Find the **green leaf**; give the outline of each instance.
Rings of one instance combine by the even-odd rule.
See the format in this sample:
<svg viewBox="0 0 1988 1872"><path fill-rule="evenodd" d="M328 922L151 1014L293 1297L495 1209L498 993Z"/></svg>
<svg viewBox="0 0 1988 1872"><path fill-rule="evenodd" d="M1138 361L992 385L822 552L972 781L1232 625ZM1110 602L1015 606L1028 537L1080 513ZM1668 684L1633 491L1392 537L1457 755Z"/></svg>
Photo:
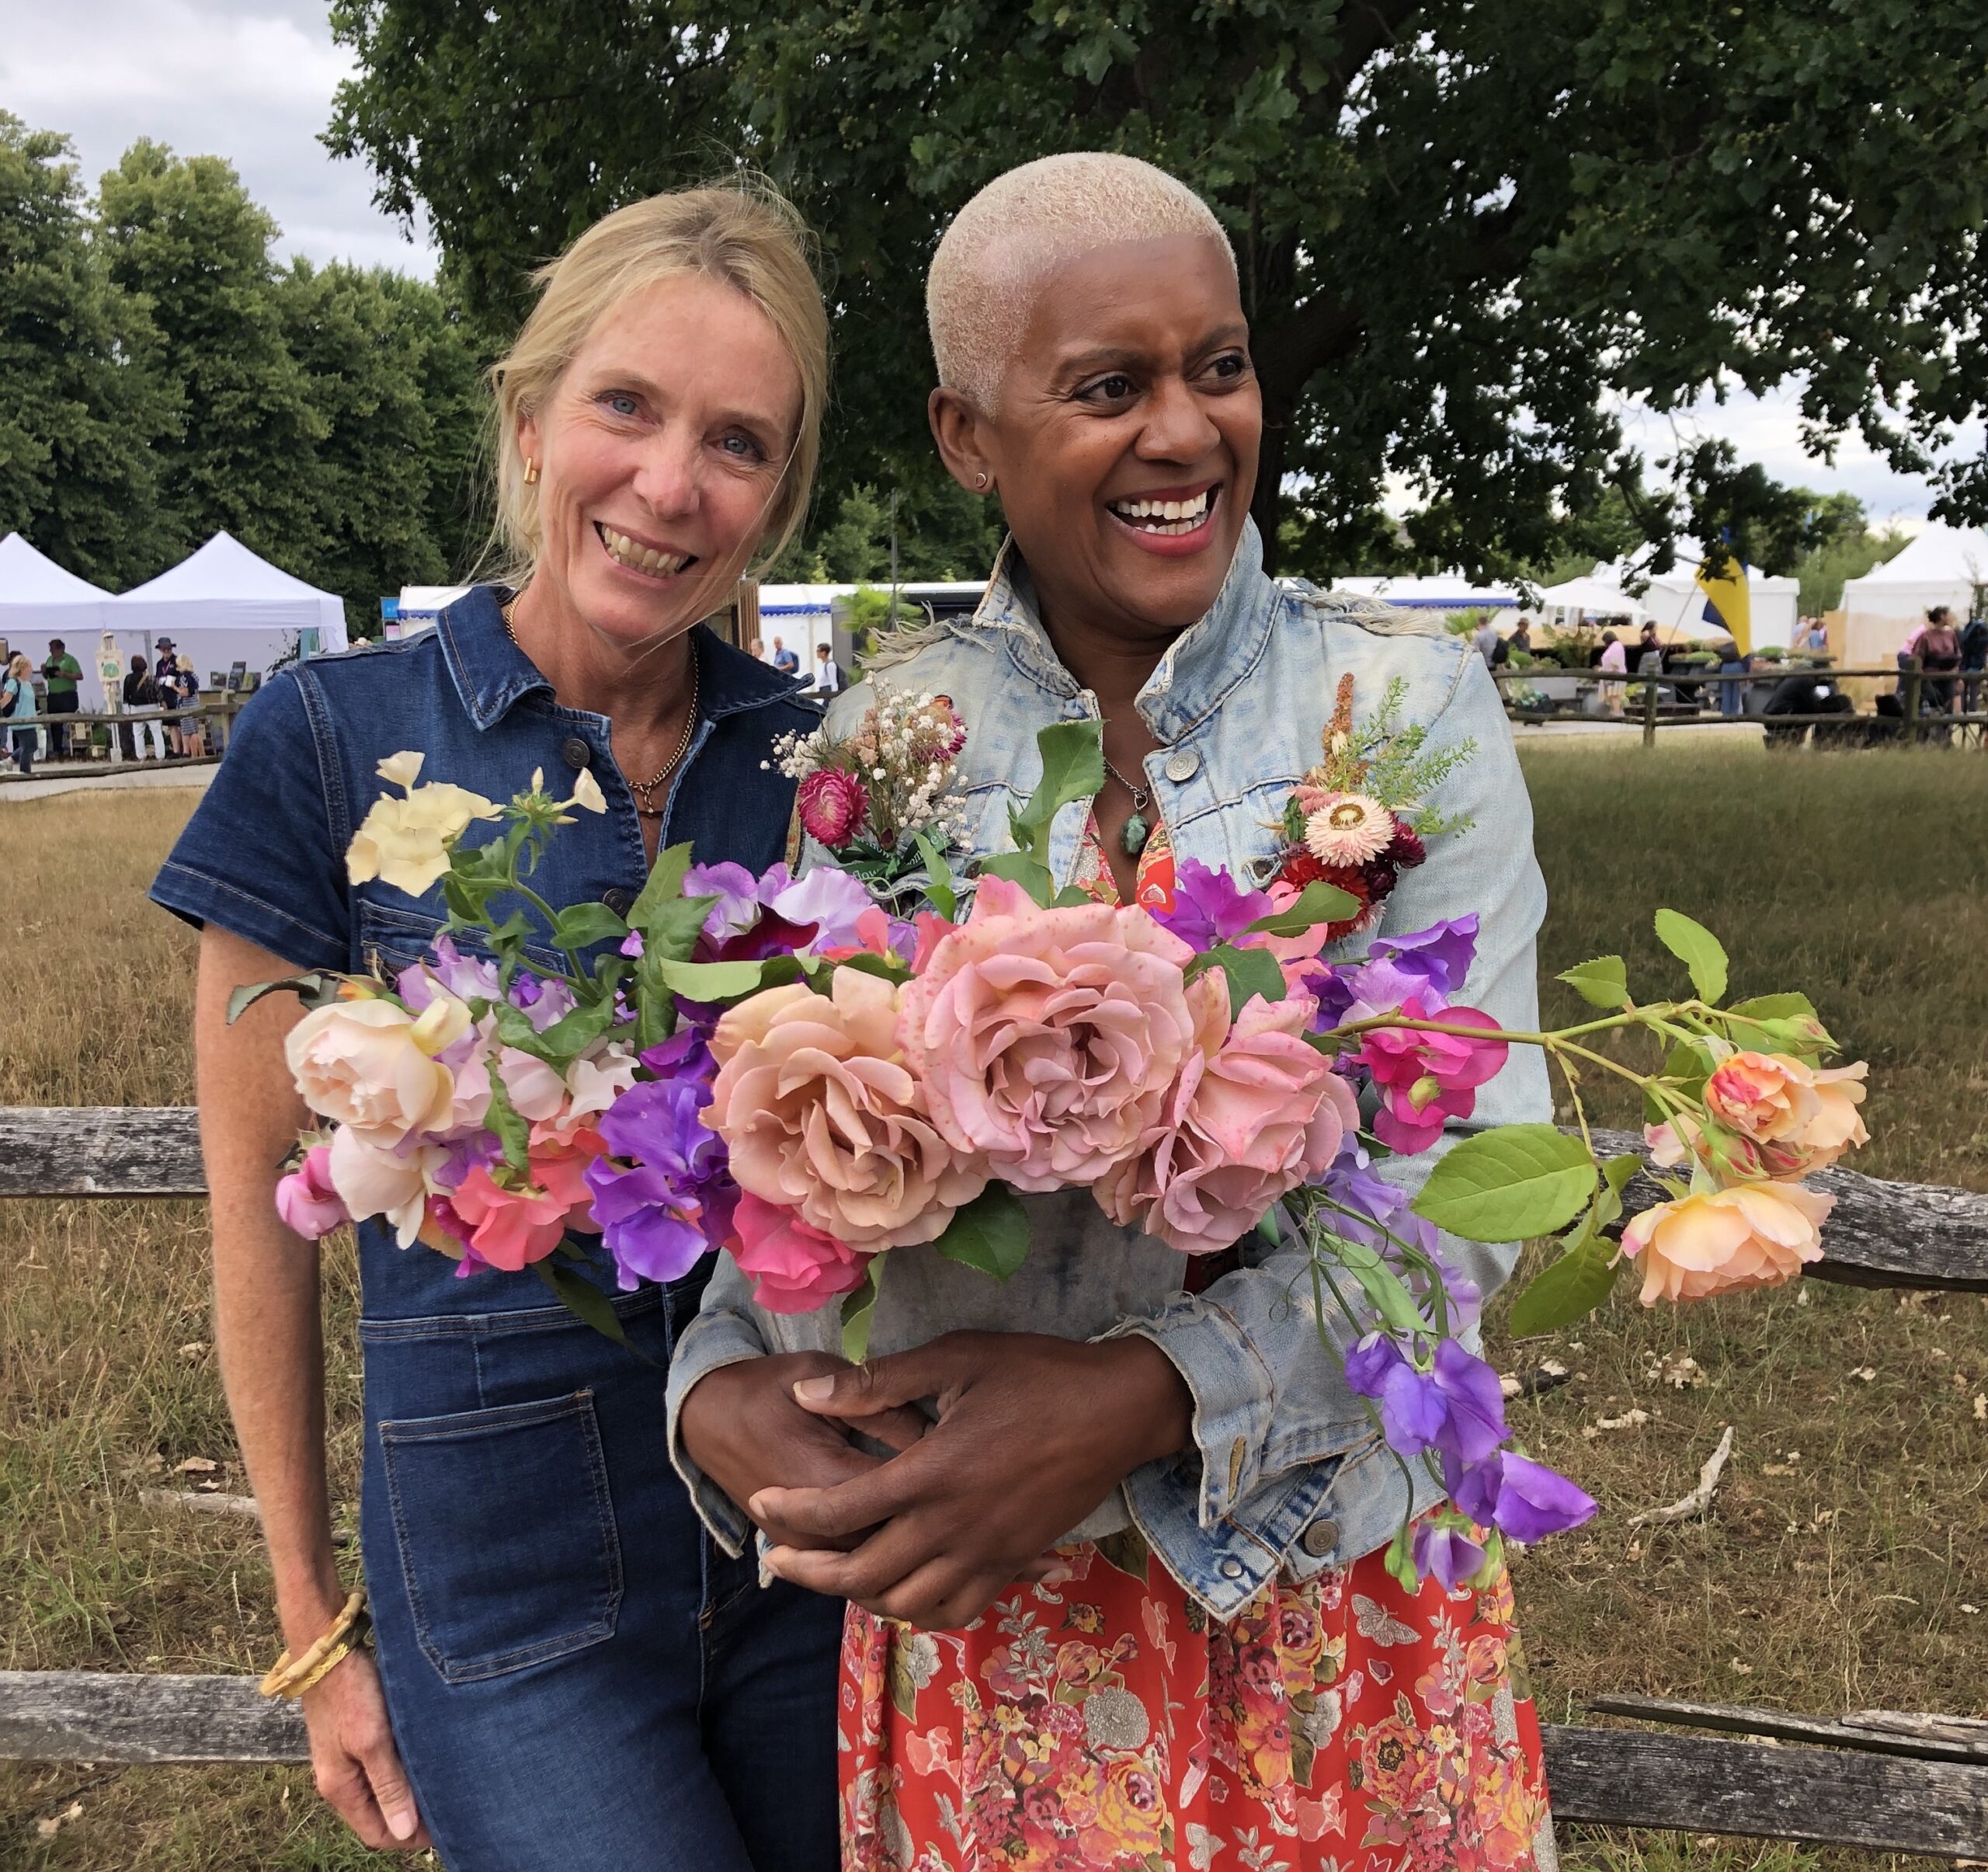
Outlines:
<svg viewBox="0 0 1988 1872"><path fill-rule="evenodd" d="M530 1265L555 1296L584 1323L651 1366L655 1362L633 1345L607 1296L574 1271L545 1258Z"/></svg>
<svg viewBox="0 0 1988 1872"><path fill-rule="evenodd" d="M1333 1255L1357 1282L1370 1303L1388 1327L1401 1336L1411 1337L1427 1332L1428 1326L1414 1300L1395 1271L1376 1250L1365 1244L1339 1238Z"/></svg>
<svg viewBox="0 0 1988 1872"><path fill-rule="evenodd" d="M1627 1153L1604 1160L1600 1166L1605 1186L1597 1192L1589 1225L1593 1230L1604 1227L1619 1216L1622 1211L1621 1192L1643 1165L1639 1154Z"/></svg>
<svg viewBox="0 0 1988 1872"><path fill-rule="evenodd" d="M757 960L697 963L657 957L649 973L663 989L698 1002L732 1001L778 983L770 977L796 979L801 971L791 957L782 956Z"/></svg>
<svg viewBox="0 0 1988 1872"><path fill-rule="evenodd" d="M1532 1279L1514 1302L1508 1317L1508 1331L1520 1338L1555 1331L1585 1318L1609 1298L1619 1270L1614 1245L1584 1230L1577 1245Z"/></svg>
<svg viewBox="0 0 1988 1872"><path fill-rule="evenodd" d="M1596 1187L1597 1169L1585 1146L1547 1124L1507 1126L1465 1138L1435 1164L1412 1208L1416 1214L1455 1234L1486 1242L1520 1240L1555 1233L1578 1214Z"/></svg>
<svg viewBox="0 0 1988 1872"><path fill-rule="evenodd" d="M604 904L596 902L579 902L559 911L552 929L552 941L558 948L571 952L583 949L603 941L619 941L628 934L628 924Z"/></svg>
<svg viewBox="0 0 1988 1872"><path fill-rule="evenodd" d="M1212 968L1219 968L1225 976L1232 1022L1253 994L1272 1002L1285 998L1286 985L1281 969L1270 952L1260 949L1242 949L1225 943L1194 958L1183 973L1189 980Z"/></svg>
<svg viewBox="0 0 1988 1872"><path fill-rule="evenodd" d="M627 920L632 926L647 932L652 919L662 907L681 898L683 880L692 861L693 847L687 841L668 847L659 853L641 891L630 910Z"/></svg>
<svg viewBox="0 0 1988 1872"><path fill-rule="evenodd" d="M515 1170L525 1171L528 1165L529 1126L513 1103L496 1063L492 1061L488 1075L490 1094L485 1122L499 1140L504 1163Z"/></svg>
<svg viewBox="0 0 1988 1872"><path fill-rule="evenodd" d="M1626 968L1621 956L1609 955L1587 962L1560 974L1557 979L1570 985L1590 1004L1605 1008L1617 1008L1628 1006L1630 997L1626 986Z"/></svg>
<svg viewBox="0 0 1988 1872"><path fill-rule="evenodd" d="M1818 1019L1816 1011L1808 997L1797 991L1759 996L1732 1005L1726 1011L1732 1015L1753 1021L1791 1019Z"/></svg>
<svg viewBox="0 0 1988 1872"><path fill-rule="evenodd" d="M1026 1214L1017 1194L1004 1183L990 1182L979 1196L956 1212L947 1227L933 1244L940 1255L1004 1281L1009 1279L1024 1264L1029 1245Z"/></svg>
<svg viewBox="0 0 1988 1872"><path fill-rule="evenodd" d="M616 1024L618 1016L612 995L599 1002L575 1008L545 1028L538 1036L544 1058L562 1070Z"/></svg>
<svg viewBox="0 0 1988 1872"><path fill-rule="evenodd" d="M841 1334L843 1355L853 1364L866 1363L875 1307L878 1299L884 1257L880 1254L870 1258L862 1285L843 1296L841 1310Z"/></svg>
<svg viewBox="0 0 1988 1872"><path fill-rule="evenodd" d="M1039 730L1037 739L1042 765L1041 778L1022 807L1011 816L1018 830L1017 843L1040 860L1044 857L1048 829L1057 812L1072 802L1093 798L1105 784L1101 723L1094 720L1054 723Z"/></svg>
<svg viewBox="0 0 1988 1872"><path fill-rule="evenodd" d="M693 952L711 906L718 900L714 896L690 898L676 897L662 900L652 908L647 924L638 925L644 937L644 955L668 961L686 962Z"/></svg>
<svg viewBox="0 0 1988 1872"><path fill-rule="evenodd" d="M262 983L240 985L230 993L225 1019L231 1025L244 1011L268 995L280 993L294 993L311 1008L323 1005L336 998L337 984L335 978L325 973L315 973Z"/></svg>
<svg viewBox="0 0 1988 1872"><path fill-rule="evenodd" d="M928 831L920 830L916 836L916 844L926 866L928 879L925 895L939 915L951 921L958 908L958 894L952 873L944 853Z"/></svg>
<svg viewBox="0 0 1988 1872"><path fill-rule="evenodd" d="M1350 893L1319 881L1308 884L1288 908L1250 924L1244 933L1263 934L1281 938L1302 936L1318 925L1344 920L1359 913L1362 906Z"/></svg>
<svg viewBox="0 0 1988 1872"><path fill-rule="evenodd" d="M1726 951L1715 936L1691 919L1668 908L1657 910L1654 920L1656 933L1666 948L1685 963L1700 1000L1715 1005L1725 994L1728 981L1729 962Z"/></svg>
<svg viewBox="0 0 1988 1872"><path fill-rule="evenodd" d="M1053 878L1046 865L1027 852L1017 851L993 854L982 861L979 868L982 875L999 877L1019 885L1037 905L1048 908L1055 892Z"/></svg>

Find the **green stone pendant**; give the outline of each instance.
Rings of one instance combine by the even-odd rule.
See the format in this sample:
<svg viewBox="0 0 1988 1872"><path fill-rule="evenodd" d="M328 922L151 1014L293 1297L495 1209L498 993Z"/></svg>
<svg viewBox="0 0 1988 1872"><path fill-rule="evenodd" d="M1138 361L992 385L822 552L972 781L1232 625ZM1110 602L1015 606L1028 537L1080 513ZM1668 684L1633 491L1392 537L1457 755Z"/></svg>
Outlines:
<svg viewBox="0 0 1988 1872"><path fill-rule="evenodd" d="M1127 856L1136 858L1142 851L1150 835L1150 828L1145 819L1135 812L1126 821L1121 833L1121 847Z"/></svg>

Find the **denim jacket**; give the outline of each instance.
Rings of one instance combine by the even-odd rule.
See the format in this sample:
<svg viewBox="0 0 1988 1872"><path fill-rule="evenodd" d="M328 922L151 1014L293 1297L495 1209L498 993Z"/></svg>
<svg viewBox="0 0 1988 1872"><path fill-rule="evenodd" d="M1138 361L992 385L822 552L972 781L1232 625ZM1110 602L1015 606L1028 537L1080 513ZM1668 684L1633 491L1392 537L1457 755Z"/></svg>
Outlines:
<svg viewBox="0 0 1988 1872"><path fill-rule="evenodd" d="M151 886L152 899L197 926L211 921L303 969L396 970L420 959L445 914L440 883L418 899L380 880L349 883L344 856L355 827L388 785L374 771L380 760L405 749L423 752L422 781L447 781L501 800L524 788L537 768L561 792L581 769L592 768L607 802L604 814L578 813L552 842L534 886L555 906L596 898L624 911L643 886L648 868L634 796L613 760L608 719L558 705L548 682L506 633L495 588L480 586L444 611L433 628L412 638L300 663L266 683L240 715L214 780ZM699 722L666 802L663 843L690 840L700 861L733 860L759 871L782 856L794 783L766 764L775 736L819 725L789 680L699 628L693 639L699 669ZM368 1317L401 1318L544 1307L547 1292L537 1279L490 1275L458 1280L449 1260L422 1247L401 1251L377 1223L362 1228L360 1263Z"/></svg>
<svg viewBox="0 0 1988 1872"><path fill-rule="evenodd" d="M1031 1222L1029 1260L1003 1285L918 1247L892 1251L872 1327L872 1352L887 1354L959 1328L1037 1332L1088 1340L1136 1333L1166 1352L1193 1394L1192 1447L1135 1471L1072 1536L1096 1538L1134 1523L1185 1588L1221 1617L1233 1616L1281 1567L1302 1578L1385 1546L1408 1505L1401 1467L1378 1439L1336 1358L1319 1343L1307 1256L1250 1238L1242 1267L1193 1296L1182 1293L1182 1258L1152 1238L1107 1222L1086 1191L1023 1198ZM1461 997L1514 1028L1537 1026L1534 942L1546 897L1532 849L1530 806L1495 685L1469 644L1409 614L1308 589L1283 590L1263 574L1259 536L1248 526L1214 607L1169 648L1137 701L1158 746L1144 772L1178 854L1257 882L1270 875L1284 800L1319 753L1340 676L1353 673L1356 712L1374 711L1392 678L1406 685L1401 720L1428 724L1435 747L1473 739L1477 752L1434 793L1431 803L1472 828L1433 840L1426 864L1400 876L1381 928L1400 932L1475 910L1482 920L1476 962ZM1047 723L1097 717L1097 701L1063 669L1041 626L1027 572L1010 544L975 615L927 635L880 678L893 688L949 695L968 729L961 764L975 851L1004 848L1009 807L1027 796L1039 774L1036 732ZM672 1449L714 1533L729 1546L744 1537L744 1519L689 1460L676 1432L681 1399L707 1371L769 1350L838 1349L838 1309L783 1317L756 1308L735 1266L721 1259L698 1318L678 1345L670 1378ZM1480 1091L1470 1128L1549 1117L1548 1080L1537 1053L1515 1048L1505 1070ZM1444 1254L1488 1295L1509 1275L1517 1251L1444 1238ZM1067 806L1053 825L1050 864L1060 884L1073 874L1090 808ZM847 726L871 699L867 683L831 706L830 725ZM1414 1187L1432 1160L1430 1154L1391 1162L1385 1173ZM1335 1309L1322 1323L1342 1349L1354 1329ZM1416 1508L1434 1498L1418 1470Z"/></svg>

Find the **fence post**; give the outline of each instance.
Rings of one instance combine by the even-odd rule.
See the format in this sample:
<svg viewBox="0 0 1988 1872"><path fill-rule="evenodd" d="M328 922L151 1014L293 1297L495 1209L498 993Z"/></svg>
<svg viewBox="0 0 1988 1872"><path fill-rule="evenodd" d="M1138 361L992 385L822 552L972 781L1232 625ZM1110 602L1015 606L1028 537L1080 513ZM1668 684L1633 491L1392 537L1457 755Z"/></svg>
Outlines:
<svg viewBox="0 0 1988 1872"><path fill-rule="evenodd" d="M1658 684L1653 673L1646 676L1643 699L1642 743L1646 748L1654 747L1656 735Z"/></svg>
<svg viewBox="0 0 1988 1872"><path fill-rule="evenodd" d="M1902 686L1903 733L1909 741L1916 743L1920 736L1919 719L1922 665L1920 657L1915 652L1910 659Z"/></svg>

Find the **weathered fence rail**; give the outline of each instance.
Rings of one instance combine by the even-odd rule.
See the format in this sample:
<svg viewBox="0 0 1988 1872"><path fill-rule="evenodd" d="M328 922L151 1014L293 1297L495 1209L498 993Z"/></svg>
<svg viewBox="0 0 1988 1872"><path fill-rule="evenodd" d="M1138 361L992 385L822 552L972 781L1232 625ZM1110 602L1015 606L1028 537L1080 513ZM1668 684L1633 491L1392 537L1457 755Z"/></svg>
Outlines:
<svg viewBox="0 0 1988 1872"><path fill-rule="evenodd" d="M1835 1718L1616 1696L1590 1699L1590 1713L1667 1725L1658 1730L1562 1725L1545 1729L1547 1769L1556 1816L1569 1822L1734 1835L1955 1859L1988 1859L1988 1724L1962 1717L1865 1710ZM65 1672L0 1672L0 1759L140 1765L301 1762L308 1758L303 1724L295 1706L261 1699L252 1678ZM204 1195L196 1113L186 1108L0 1108L0 1198L128 1199ZM1825 1260L1806 1271L1812 1277L1865 1286L1988 1293L1988 1195L1878 1180L1839 1168L1812 1180L1837 1199ZM1624 1193L1631 1214L1662 1199L1662 1189L1646 1174ZM1641 1149L1634 1133L1597 1132L1594 1143L1611 1153ZM1679 1726L1723 1732L1710 1735L1673 1733Z"/></svg>

